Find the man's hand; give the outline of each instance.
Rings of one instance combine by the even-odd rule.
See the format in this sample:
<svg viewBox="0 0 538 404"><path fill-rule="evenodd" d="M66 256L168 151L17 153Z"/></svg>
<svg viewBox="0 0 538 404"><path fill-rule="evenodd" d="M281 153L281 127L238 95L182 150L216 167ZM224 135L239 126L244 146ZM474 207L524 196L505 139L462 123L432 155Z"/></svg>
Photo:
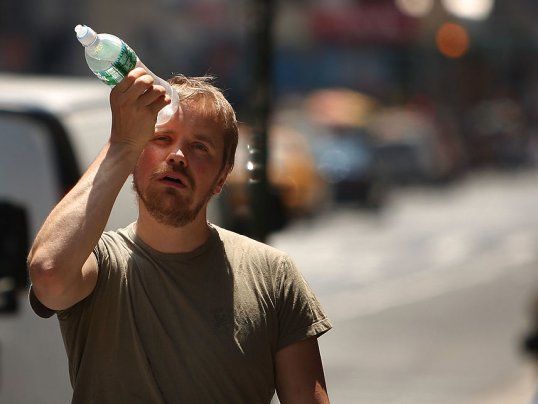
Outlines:
<svg viewBox="0 0 538 404"><path fill-rule="evenodd" d="M171 101L163 86L154 85L154 80L142 67L133 69L111 92L110 101L112 116L111 143L124 143L141 151L153 134L158 112Z"/></svg>

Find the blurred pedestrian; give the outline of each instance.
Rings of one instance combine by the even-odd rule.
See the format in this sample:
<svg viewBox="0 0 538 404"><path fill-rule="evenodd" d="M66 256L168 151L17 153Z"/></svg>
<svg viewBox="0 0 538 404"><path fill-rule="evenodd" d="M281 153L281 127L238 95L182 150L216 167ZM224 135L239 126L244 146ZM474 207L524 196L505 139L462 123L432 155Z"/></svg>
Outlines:
<svg viewBox="0 0 538 404"><path fill-rule="evenodd" d="M233 109L218 89L206 78L176 77L171 81L180 95L180 107L172 121L155 127L157 112L171 100L143 69L137 67L111 93L112 127L109 141L76 185L52 211L36 237L28 259L31 282L30 301L35 312L44 318L57 314L68 357L74 403L269 403L276 389L282 403L328 403L317 337L332 328L318 301L289 257L280 251L207 222L206 211L211 197L220 192L233 165L237 139L237 123ZM136 221L122 230L103 232L116 197L131 172L140 212Z"/></svg>

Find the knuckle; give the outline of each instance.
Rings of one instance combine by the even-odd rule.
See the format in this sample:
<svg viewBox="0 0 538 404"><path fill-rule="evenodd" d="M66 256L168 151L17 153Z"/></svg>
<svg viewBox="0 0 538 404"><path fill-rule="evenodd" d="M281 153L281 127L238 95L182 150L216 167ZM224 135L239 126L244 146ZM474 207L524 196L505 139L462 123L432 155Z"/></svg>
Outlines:
<svg viewBox="0 0 538 404"><path fill-rule="evenodd" d="M146 82L151 85L154 84L154 79L151 75L147 74L143 76L145 81Z"/></svg>
<svg viewBox="0 0 538 404"><path fill-rule="evenodd" d="M133 81L135 80L143 74L146 72L141 68L135 68L128 73L126 77Z"/></svg>
<svg viewBox="0 0 538 404"><path fill-rule="evenodd" d="M152 80L153 80L150 76L141 76L136 79L135 82L136 85L142 88L149 88L152 84ZM151 78L151 82L150 80Z"/></svg>
<svg viewBox="0 0 538 404"><path fill-rule="evenodd" d="M155 86L154 87L155 91L156 91L160 94L164 94L166 93L166 89L163 86L157 85Z"/></svg>
<svg viewBox="0 0 538 404"><path fill-rule="evenodd" d="M146 74L146 71L141 67L137 67L133 69L132 72L138 76L145 74Z"/></svg>

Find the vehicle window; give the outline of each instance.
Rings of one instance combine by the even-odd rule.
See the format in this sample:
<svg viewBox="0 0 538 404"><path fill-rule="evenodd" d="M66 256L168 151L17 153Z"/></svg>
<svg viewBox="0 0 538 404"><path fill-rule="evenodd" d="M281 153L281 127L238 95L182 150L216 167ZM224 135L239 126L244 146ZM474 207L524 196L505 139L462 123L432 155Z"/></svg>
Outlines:
<svg viewBox="0 0 538 404"><path fill-rule="evenodd" d="M111 114L108 107L100 107L84 110L80 110L63 118L68 133L72 142L73 149L82 172L88 167L108 140L110 134L111 122ZM134 193L131 189L131 179L129 178L124 185L117 198L113 209L107 223L106 229L110 230L124 227L136 219L137 211L136 200Z"/></svg>
<svg viewBox="0 0 538 404"><path fill-rule="evenodd" d="M63 121L71 139L74 152L80 167L83 172L95 158L109 137L111 125L111 114L108 107L100 107L84 110L79 110L64 117Z"/></svg>
<svg viewBox="0 0 538 404"><path fill-rule="evenodd" d="M46 127L34 120L21 116L1 115L0 120L0 200L8 201L24 208L28 216L30 234L35 234L62 193L54 162L54 155Z"/></svg>

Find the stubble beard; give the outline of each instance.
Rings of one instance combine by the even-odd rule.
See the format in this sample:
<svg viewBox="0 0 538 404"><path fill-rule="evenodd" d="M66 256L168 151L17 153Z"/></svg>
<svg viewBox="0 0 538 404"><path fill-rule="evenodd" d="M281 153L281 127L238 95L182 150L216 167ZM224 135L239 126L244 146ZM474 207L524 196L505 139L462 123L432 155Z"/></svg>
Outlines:
<svg viewBox="0 0 538 404"><path fill-rule="evenodd" d="M213 184L209 191L204 196L201 201L193 205L193 199L192 195L184 196L178 190L168 187L160 190L156 184L150 183L144 191L139 188L136 174L136 170L133 174L133 188L138 196L140 201L144 206L150 215L159 223L172 227L182 227L194 221L202 209L209 201L213 194L212 190L215 184Z"/></svg>

